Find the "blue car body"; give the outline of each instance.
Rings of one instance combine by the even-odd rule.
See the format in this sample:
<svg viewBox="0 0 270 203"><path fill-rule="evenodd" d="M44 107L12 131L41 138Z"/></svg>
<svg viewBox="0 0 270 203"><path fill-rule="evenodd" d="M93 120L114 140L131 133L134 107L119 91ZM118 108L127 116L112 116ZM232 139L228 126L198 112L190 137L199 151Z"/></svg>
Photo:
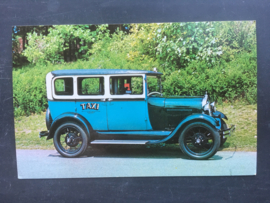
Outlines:
<svg viewBox="0 0 270 203"><path fill-rule="evenodd" d="M209 104L207 95L196 97L163 97L161 93L157 92L149 93L148 86L148 77L159 77L162 73L152 71L132 70L85 69L81 70L61 70L53 71L47 74L46 80L48 104L48 112L46 115L46 121L48 132L40 135L46 135L48 140L53 138L58 127L65 122L74 122L80 125L86 133L89 139L87 144L93 144L98 140L110 139L113 140L146 140L145 144L155 144L165 142L177 142L179 134L189 123L201 121L207 124L220 133L228 132L231 129L222 129L223 119L228 119L223 113L216 111L214 106Z"/></svg>

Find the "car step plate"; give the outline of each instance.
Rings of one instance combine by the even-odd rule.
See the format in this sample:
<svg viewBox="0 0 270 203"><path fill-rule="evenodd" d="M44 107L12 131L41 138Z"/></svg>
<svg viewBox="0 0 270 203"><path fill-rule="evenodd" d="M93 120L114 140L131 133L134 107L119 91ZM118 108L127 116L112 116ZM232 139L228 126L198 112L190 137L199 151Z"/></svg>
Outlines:
<svg viewBox="0 0 270 203"><path fill-rule="evenodd" d="M147 140L95 140L89 143L94 144L139 144L143 145L147 143L149 141Z"/></svg>

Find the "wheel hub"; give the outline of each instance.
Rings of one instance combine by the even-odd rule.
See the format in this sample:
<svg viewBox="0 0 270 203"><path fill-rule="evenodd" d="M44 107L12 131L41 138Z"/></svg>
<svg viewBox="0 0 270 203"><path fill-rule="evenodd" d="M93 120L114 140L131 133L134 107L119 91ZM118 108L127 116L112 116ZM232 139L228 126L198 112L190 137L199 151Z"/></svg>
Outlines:
<svg viewBox="0 0 270 203"><path fill-rule="evenodd" d="M207 144L207 140L205 135L201 133L196 133L193 138L195 139L193 139L194 145L194 146L199 147L203 147L206 142Z"/></svg>
<svg viewBox="0 0 270 203"><path fill-rule="evenodd" d="M196 143L200 144L201 143L201 139L199 138L197 138L196 141Z"/></svg>
<svg viewBox="0 0 270 203"><path fill-rule="evenodd" d="M65 138L65 141L68 146L73 147L77 146L79 142L79 138L78 140L79 137L74 133L68 133Z"/></svg>

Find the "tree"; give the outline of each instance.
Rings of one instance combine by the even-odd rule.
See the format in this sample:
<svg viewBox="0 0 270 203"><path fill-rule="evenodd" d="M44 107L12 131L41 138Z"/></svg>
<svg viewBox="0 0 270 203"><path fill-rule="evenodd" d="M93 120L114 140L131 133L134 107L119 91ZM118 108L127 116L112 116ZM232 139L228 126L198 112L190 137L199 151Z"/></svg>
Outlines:
<svg viewBox="0 0 270 203"><path fill-rule="evenodd" d="M80 58L88 57L90 53L89 50L94 42L103 39L104 35L109 35L108 25L90 26L92 25L56 25L48 29L48 34L46 35L34 31L27 34L27 38L29 42L26 49L23 53L31 63L60 63L64 61L75 61Z"/></svg>

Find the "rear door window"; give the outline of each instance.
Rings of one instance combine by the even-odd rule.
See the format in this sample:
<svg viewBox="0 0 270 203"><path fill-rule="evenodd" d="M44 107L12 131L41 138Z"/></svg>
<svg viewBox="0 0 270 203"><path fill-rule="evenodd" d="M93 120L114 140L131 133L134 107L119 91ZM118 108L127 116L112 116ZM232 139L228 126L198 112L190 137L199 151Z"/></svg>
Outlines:
<svg viewBox="0 0 270 203"><path fill-rule="evenodd" d="M87 78L78 78L78 95L104 95L104 78L102 77L91 77Z"/></svg>

